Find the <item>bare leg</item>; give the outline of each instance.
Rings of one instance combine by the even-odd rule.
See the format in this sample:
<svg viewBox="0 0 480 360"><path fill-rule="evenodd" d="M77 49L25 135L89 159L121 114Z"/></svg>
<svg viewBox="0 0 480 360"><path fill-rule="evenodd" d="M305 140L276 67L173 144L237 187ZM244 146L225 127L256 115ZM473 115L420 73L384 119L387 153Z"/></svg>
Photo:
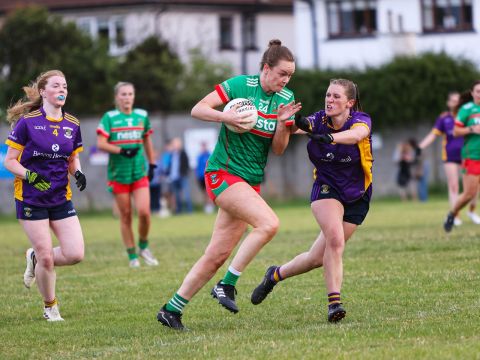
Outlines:
<svg viewBox="0 0 480 360"><path fill-rule="evenodd" d="M131 248L135 246L133 230L132 229L132 210L130 194L128 193L121 193L119 194L115 194L115 200L117 204L119 210L120 216L120 226L122 239L124 244L126 248Z"/></svg>
<svg viewBox="0 0 480 360"><path fill-rule="evenodd" d="M302 274L314 269L322 266L324 257L326 244L325 237L321 231L320 233L315 241L309 251L300 254L285 264L281 266L281 275L283 279ZM345 242L350 238L357 227L357 225L345 222L343 222L343 231L345 235Z"/></svg>
<svg viewBox="0 0 480 360"><path fill-rule="evenodd" d="M19 221L31 243L34 250L37 263L35 267L35 276L38 288L42 296L44 301L50 302L55 299L55 293L56 275L54 267L54 258L49 223L49 219L32 221L20 220Z"/></svg>
<svg viewBox="0 0 480 360"><path fill-rule="evenodd" d="M479 182L480 176L478 175L464 174L463 177L463 192L459 196L456 203L452 209L452 213L456 216L461 209L477 195L478 190L479 186Z"/></svg>
<svg viewBox="0 0 480 360"><path fill-rule="evenodd" d="M137 212L139 219L138 230L140 239L147 239L148 237L150 226L150 200L149 189L147 186L142 188L136 189L133 193L134 202Z"/></svg>
<svg viewBox="0 0 480 360"><path fill-rule="evenodd" d="M233 250L240 240L247 227L246 223L235 218L223 209L219 209L215 223L213 233L210 242L201 258L197 261L186 276L181 286L178 291L179 295L188 300L189 300L212 278L228 258Z"/></svg>
<svg viewBox="0 0 480 360"><path fill-rule="evenodd" d="M60 245L61 246L53 248L54 260L55 266L73 265L83 260L84 256L84 243L82 231L79 220L77 216L72 216L61 220L51 221L50 225L55 235L59 241Z"/></svg>

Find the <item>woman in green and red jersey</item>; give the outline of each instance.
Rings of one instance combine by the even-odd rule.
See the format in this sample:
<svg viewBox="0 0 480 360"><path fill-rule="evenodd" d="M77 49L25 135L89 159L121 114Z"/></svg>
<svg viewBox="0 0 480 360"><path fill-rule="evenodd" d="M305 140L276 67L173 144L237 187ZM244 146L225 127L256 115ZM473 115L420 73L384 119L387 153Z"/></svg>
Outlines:
<svg viewBox="0 0 480 360"><path fill-rule="evenodd" d="M118 82L114 89L114 93L116 108L104 114L97 129L97 144L98 148L109 153L108 174L108 183L109 189L114 195L120 214L120 225L122 239L128 254L130 267L135 268L140 266L138 255L142 257L147 265L154 266L158 265L158 261L152 254L148 246L148 236L150 225L150 205L149 182L153 177L155 167L154 154L151 137L152 131L147 112L142 109L133 108L135 93L134 85L127 82ZM132 226L132 204L131 200L132 194L139 219L139 252L137 256ZM148 163L146 163L144 153L147 157Z"/></svg>
<svg viewBox="0 0 480 360"><path fill-rule="evenodd" d="M163 325L180 330L184 328L181 319L183 307L215 274L228 258L241 239L249 224L253 229L245 238L232 261L224 278L216 284L210 293L224 307L232 313L239 312L235 301L236 283L241 273L265 244L269 242L277 232L280 220L259 194L269 149L278 155L283 153L288 144L294 115L302 106L294 101L293 92L285 87L295 71L294 57L288 48L282 46L280 40L271 40L261 62L260 75L242 75L226 80L196 104L192 110L192 116L201 120L222 123L221 129L215 149L209 159L205 173L207 193L219 208L211 239L204 254L190 270L177 292L159 311L157 318ZM241 133L230 131L225 124L245 129L246 116L237 114L235 106L226 113L215 109L236 98L247 98L254 103L258 111L258 120L254 128L247 132Z"/></svg>
<svg viewBox="0 0 480 360"><path fill-rule="evenodd" d="M463 145L461 154L462 158L463 178L463 191L459 196L448 214L444 223L444 230L449 233L453 227L455 218L458 214L460 210L474 198L478 192L480 179L480 79L472 85L470 90L462 95L459 104L459 109L455 121L454 131L453 132L454 136L463 136L465 140Z"/></svg>

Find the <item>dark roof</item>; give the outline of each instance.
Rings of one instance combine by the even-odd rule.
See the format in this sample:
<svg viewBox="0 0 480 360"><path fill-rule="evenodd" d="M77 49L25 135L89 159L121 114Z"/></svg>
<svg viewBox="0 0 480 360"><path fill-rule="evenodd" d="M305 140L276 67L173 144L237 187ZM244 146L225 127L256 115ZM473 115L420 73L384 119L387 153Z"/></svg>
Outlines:
<svg viewBox="0 0 480 360"><path fill-rule="evenodd" d="M293 8L293 0L142 0L54 0L0 0L0 13L7 12L23 6L35 4L44 6L51 10L69 10L90 8L113 7L117 7L156 4L160 5L209 6L250 6L248 7L257 6L263 8Z"/></svg>

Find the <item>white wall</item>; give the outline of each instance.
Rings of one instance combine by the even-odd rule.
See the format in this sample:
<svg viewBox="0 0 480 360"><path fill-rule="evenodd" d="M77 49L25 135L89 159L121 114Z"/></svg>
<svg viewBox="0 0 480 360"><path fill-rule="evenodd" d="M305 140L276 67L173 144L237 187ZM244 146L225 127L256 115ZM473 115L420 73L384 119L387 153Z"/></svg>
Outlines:
<svg viewBox="0 0 480 360"><path fill-rule="evenodd" d="M473 25L475 30L470 32L423 34L420 1L416 0L377 0L377 35L372 37L344 39L328 39L328 22L326 4L326 0L316 0L316 11L318 31L317 35L319 52L318 57L320 68L345 68L350 67L363 68L367 66L377 66L389 61L396 55L414 55L429 51L439 52L444 51L455 57L462 57L470 60L480 66L480 36L477 32L480 24L480 0L473 0ZM303 68L310 68L314 65L312 47L311 23L309 8L304 2L297 0L294 4L295 30L295 49L298 59L298 65ZM402 22L398 21L401 16Z"/></svg>

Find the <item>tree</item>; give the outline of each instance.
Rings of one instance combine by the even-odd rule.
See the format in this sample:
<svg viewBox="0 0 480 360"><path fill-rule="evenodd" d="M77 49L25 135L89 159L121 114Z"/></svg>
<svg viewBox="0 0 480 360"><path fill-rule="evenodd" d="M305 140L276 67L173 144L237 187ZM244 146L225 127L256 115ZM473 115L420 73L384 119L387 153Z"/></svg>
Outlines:
<svg viewBox="0 0 480 360"><path fill-rule="evenodd" d="M136 91L136 105L144 108L150 111L169 111L173 109L173 101L177 88L179 80L183 70L183 66L176 54L171 51L168 44L153 36L148 38L142 43L127 53L126 58L120 66L121 81L126 81L131 82L135 85Z"/></svg>
<svg viewBox="0 0 480 360"><path fill-rule="evenodd" d="M230 65L210 62L197 48L190 51L190 63L186 70L183 74L178 85L178 92L175 98L174 106L176 110L182 110L191 109L195 103L199 101L205 95L213 90L214 85L218 84L232 76L232 69Z"/></svg>
<svg viewBox="0 0 480 360"><path fill-rule="evenodd" d="M3 71L2 81L4 89L0 99L0 106L5 107L16 101L23 96L22 87L30 83L42 72L52 69L59 69L66 75L69 91L69 98L66 106L67 110L76 114L100 112L105 110L112 102L112 88L115 77L116 64L115 60L109 57L106 47L94 41L80 30L72 23L65 23L60 17L50 15L46 9L38 6L29 6L18 10L9 15L0 31L0 67Z"/></svg>

